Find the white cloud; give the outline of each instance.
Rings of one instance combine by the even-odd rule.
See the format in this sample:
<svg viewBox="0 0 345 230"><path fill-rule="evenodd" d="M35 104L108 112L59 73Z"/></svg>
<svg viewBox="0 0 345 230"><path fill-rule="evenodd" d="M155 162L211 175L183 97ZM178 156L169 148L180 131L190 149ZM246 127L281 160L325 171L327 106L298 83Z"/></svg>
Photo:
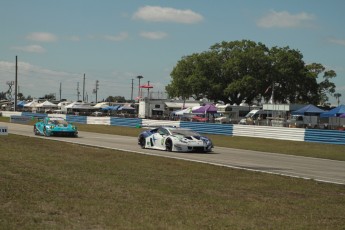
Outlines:
<svg viewBox="0 0 345 230"><path fill-rule="evenodd" d="M51 33L41 32L34 32L36 33L32 33L26 36L26 38L33 41L44 42L53 42L58 40L57 36Z"/></svg>
<svg viewBox="0 0 345 230"><path fill-rule="evenodd" d="M141 36L148 39L157 40L162 39L166 37L167 37L167 33L163 32L162 32L156 31L158 32L141 32L140 35Z"/></svg>
<svg viewBox="0 0 345 230"><path fill-rule="evenodd" d="M12 47L12 49L25 52L34 53L44 53L45 51L45 50L42 46L38 45L30 45L28 46L16 47Z"/></svg>
<svg viewBox="0 0 345 230"><path fill-rule="evenodd" d="M110 41L121 41L127 39L129 36L127 32L121 32L120 34L116 35L105 35L103 38Z"/></svg>
<svg viewBox="0 0 345 230"><path fill-rule="evenodd" d="M278 12L274 11L272 11L262 18L258 20L257 24L259 27L268 28L275 28L273 27L282 28L291 28L302 27L306 27L310 26L310 22L314 20L315 17L312 15L304 12L297 14L290 14L289 12L285 11Z"/></svg>
<svg viewBox="0 0 345 230"><path fill-rule="evenodd" d="M133 19L137 19L146 21L157 22L172 22L188 24L192 24L197 23L203 20L203 16L190 10L181 10L172 8L155 6L146 6L139 8L139 10L133 14Z"/></svg>
<svg viewBox="0 0 345 230"><path fill-rule="evenodd" d="M339 39L331 38L330 37L329 42L336 44L345 46L345 39Z"/></svg>

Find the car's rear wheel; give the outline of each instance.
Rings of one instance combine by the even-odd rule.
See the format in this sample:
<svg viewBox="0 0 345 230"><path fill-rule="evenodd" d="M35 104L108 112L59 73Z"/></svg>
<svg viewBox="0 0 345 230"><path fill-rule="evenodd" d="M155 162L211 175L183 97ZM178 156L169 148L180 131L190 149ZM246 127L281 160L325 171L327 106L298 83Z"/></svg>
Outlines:
<svg viewBox="0 0 345 230"><path fill-rule="evenodd" d="M140 147L144 149L145 147L145 138L142 136L140 136L139 141L139 145L142 146Z"/></svg>
<svg viewBox="0 0 345 230"><path fill-rule="evenodd" d="M172 145L173 147L172 143L172 140L171 139L167 139L165 143L166 151L171 152L172 150Z"/></svg>

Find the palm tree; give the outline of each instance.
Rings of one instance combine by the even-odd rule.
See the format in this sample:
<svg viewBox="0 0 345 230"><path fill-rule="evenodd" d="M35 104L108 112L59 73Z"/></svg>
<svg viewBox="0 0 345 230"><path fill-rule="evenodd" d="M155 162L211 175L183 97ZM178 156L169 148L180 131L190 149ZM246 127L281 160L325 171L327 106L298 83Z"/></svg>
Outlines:
<svg viewBox="0 0 345 230"><path fill-rule="evenodd" d="M335 93L334 96L337 100L338 106L339 106L340 99L339 101L339 99L342 95L339 93Z"/></svg>

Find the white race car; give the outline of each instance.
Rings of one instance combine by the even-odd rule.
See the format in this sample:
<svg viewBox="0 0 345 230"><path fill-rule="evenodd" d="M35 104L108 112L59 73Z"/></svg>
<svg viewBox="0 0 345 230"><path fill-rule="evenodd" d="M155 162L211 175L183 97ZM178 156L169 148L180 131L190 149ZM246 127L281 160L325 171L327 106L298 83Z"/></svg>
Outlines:
<svg viewBox="0 0 345 230"><path fill-rule="evenodd" d="M183 152L208 152L212 151L213 146L212 141L208 138L199 134L196 132L189 129L184 128L168 127L159 127L154 129L148 130L141 133L138 138L138 144L143 148L147 148L161 150Z"/></svg>

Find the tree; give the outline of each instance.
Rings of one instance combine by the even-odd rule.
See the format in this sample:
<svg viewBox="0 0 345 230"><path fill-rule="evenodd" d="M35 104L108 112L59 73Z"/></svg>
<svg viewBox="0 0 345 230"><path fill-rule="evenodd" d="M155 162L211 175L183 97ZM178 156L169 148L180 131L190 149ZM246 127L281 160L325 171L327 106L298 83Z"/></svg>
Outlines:
<svg viewBox="0 0 345 230"><path fill-rule="evenodd" d="M25 100L25 98L23 94L22 93L18 93L18 99L21 100Z"/></svg>
<svg viewBox="0 0 345 230"><path fill-rule="evenodd" d="M0 92L0 100L7 100L6 94L8 93L6 92Z"/></svg>
<svg viewBox="0 0 345 230"><path fill-rule="evenodd" d="M339 106L340 102L340 99L339 99L342 95L339 93L335 93L334 96L336 98L338 106Z"/></svg>
<svg viewBox="0 0 345 230"><path fill-rule="evenodd" d="M105 101L108 102L115 102L122 103L126 102L126 101L125 97L121 96L110 96L106 98Z"/></svg>
<svg viewBox="0 0 345 230"><path fill-rule="evenodd" d="M56 97L54 93L49 93L51 94L46 94L44 97L44 99L49 100L56 100Z"/></svg>
<svg viewBox="0 0 345 230"><path fill-rule="evenodd" d="M335 71L331 70L325 71L325 67L321 64L317 63L311 63L313 64L306 65L307 77L311 78L309 79L314 79L314 84L318 85L317 86L315 90L314 94L310 95L309 100L310 103L323 105L329 100L328 95L332 95L335 91L336 87L334 83L330 81L332 78L336 77L336 75ZM317 83L317 79L320 74L323 74L322 79L320 83ZM307 82L311 84L311 81ZM310 87L307 84L306 87Z"/></svg>
<svg viewBox="0 0 345 230"><path fill-rule="evenodd" d="M32 96L30 95L29 94L26 98L26 100L31 101L33 100Z"/></svg>
<svg viewBox="0 0 345 230"><path fill-rule="evenodd" d="M209 51L199 54L195 54L182 58L174 68L171 74L172 82L166 87L167 93L171 96L182 96L182 98L194 97L196 99L204 97L216 101L220 100L226 103L239 104L244 100L248 102L252 101L265 87L260 80L268 75L269 60L267 56L268 52L267 47L260 43L259 44L246 40L241 41L227 42L218 43L210 47Z"/></svg>
<svg viewBox="0 0 345 230"><path fill-rule="evenodd" d="M199 72L202 70L200 61L201 59L199 54L195 54L188 56L184 57L180 60L172 71L171 75L173 79L172 83L166 86L166 91L170 97L181 97L184 101L190 97L194 97L195 99L199 99L207 86L208 82L204 77L202 72Z"/></svg>
<svg viewBox="0 0 345 230"><path fill-rule="evenodd" d="M274 98L276 102L287 103L310 103L317 104L328 99L327 95L333 95L336 86L330 80L337 75L333 70L325 71L325 68L320 64L312 64L306 65L303 60L303 56L300 51L291 49L288 47L281 48L277 47L267 48L264 44L246 40L241 41L237 41L217 43L207 51L183 57L176 65L171 73L172 81L166 88L168 95L172 97L181 97L184 99L191 97L198 99L204 97L214 101L223 101L224 103L239 104L244 101L250 104L255 100L260 101L262 97L267 102L273 93ZM318 83L318 75L323 73L323 79Z"/></svg>

